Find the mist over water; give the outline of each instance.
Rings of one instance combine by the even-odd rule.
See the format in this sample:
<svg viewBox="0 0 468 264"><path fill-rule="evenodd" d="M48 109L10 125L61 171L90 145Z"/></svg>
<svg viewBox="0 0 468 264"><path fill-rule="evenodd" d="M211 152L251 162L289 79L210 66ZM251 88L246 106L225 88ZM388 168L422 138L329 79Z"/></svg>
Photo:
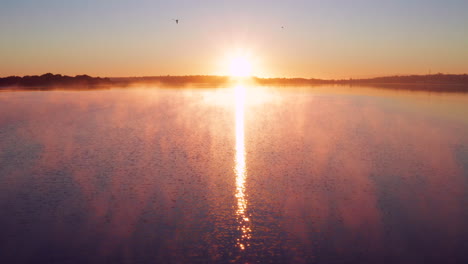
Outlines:
<svg viewBox="0 0 468 264"><path fill-rule="evenodd" d="M284 88L240 86L218 89L177 89L141 88L82 91L0 91L0 263L462 263L467 261L468 219L468 94L398 91L360 87Z"/></svg>

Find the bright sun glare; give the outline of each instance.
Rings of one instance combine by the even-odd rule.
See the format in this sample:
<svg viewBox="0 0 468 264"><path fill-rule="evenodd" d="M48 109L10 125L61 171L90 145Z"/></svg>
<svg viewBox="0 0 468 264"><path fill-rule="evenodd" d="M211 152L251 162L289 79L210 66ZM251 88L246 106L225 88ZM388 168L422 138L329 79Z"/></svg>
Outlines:
<svg viewBox="0 0 468 264"><path fill-rule="evenodd" d="M236 57L230 60L230 75L234 77L246 77L250 76L252 71L252 67L250 61L245 57Z"/></svg>

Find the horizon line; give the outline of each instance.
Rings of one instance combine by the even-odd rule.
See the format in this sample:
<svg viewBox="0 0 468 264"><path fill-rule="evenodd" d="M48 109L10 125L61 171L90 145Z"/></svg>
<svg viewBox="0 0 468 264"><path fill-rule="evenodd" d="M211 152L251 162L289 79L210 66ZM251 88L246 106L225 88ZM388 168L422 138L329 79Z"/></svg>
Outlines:
<svg viewBox="0 0 468 264"><path fill-rule="evenodd" d="M468 73L442 73L442 72L426 74L403 74L383 75L379 75L372 77L359 77L337 78L328 78L306 77L301 76L291 77L262 77L253 75L244 77L236 77L228 75L202 74L176 75L167 74L163 75L151 75L129 76L101 76L99 75L95 76L87 74L80 74L72 75L57 73L46 72L42 74L24 75L16 75L0 76L0 78L18 77L22 78L26 77L41 76L49 74L73 77L82 76L87 76L95 78L107 78L111 79L126 78L147 78L170 77L218 77L236 79L293 79L316 80L326 81L347 80L358 80L373 79L391 77L398 77L421 76L430 76L445 75L460 76L464 76L468 75Z"/></svg>

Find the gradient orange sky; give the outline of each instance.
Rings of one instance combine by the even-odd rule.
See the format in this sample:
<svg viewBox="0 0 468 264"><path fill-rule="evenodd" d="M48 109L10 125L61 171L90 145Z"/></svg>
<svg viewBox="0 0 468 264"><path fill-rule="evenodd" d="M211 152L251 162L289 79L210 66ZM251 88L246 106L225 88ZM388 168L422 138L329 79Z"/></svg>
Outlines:
<svg viewBox="0 0 468 264"><path fill-rule="evenodd" d="M216 1L174 0L170 1L74 0L70 1L48 0L41 1L27 0L2 0L0 11L0 76L42 74L48 72L71 75L82 74L114 77L123 76L180 75L228 75L228 58L238 53L247 55L252 62L252 74L261 77L353 78L400 74L455 73L468 73L468 0L435 1L431 0L409 0L377 1L373 0L285 1ZM174 18L180 19L180 24L175 24Z"/></svg>

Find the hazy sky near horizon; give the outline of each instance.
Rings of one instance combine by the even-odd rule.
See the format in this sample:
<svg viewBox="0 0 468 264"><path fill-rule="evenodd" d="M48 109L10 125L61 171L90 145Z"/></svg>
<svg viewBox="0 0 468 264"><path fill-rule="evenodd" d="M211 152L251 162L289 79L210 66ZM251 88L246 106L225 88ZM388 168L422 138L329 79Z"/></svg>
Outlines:
<svg viewBox="0 0 468 264"><path fill-rule="evenodd" d="M47 72L75 75L86 74L97 76L139 76L158 75L227 74L227 57L236 52L246 53L253 62L253 75L265 77L306 77L329 78L366 77L399 74L425 74L429 72L468 73L468 0L384 0L275 1L177 0L166 1L80 0L0 0L0 76L41 74ZM180 24L175 24L174 18L180 19Z"/></svg>

